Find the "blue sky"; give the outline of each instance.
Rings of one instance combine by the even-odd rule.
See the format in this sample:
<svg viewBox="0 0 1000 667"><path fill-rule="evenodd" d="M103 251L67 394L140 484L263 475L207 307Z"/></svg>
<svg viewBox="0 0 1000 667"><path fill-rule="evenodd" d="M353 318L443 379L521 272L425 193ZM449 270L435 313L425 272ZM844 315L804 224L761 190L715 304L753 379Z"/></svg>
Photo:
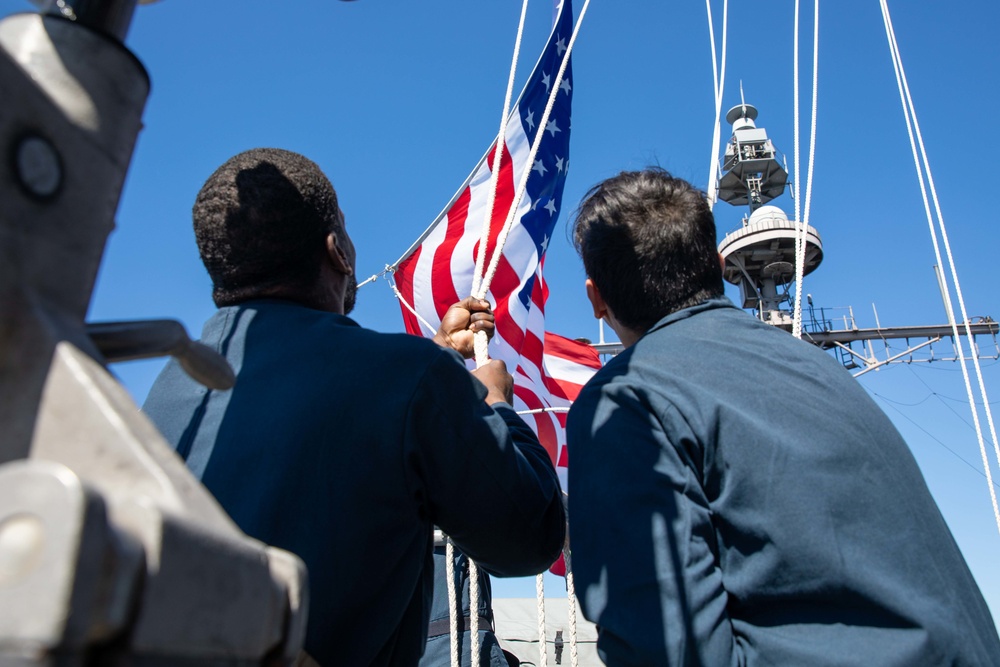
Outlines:
<svg viewBox="0 0 1000 667"><path fill-rule="evenodd" d="M196 336L213 309L209 281L198 259L190 224L190 203L206 177L227 157L253 146L275 146L303 152L325 169L338 190L364 278L395 259L439 212L478 160L497 128L521 3L392 0L266 2L262 0L165 1L138 9L126 43L150 71L152 94L91 307L91 320L176 317ZM874 303L883 326L946 322L932 267L935 263L877 1L825 3L820 17L818 139L810 221L824 239L825 263L803 283L818 307L853 307L859 326L875 326ZM701 1L596 1L589 9L574 55L574 104L570 166L562 215L547 258L549 330L573 337L598 335L583 292L583 271L566 237L567 214L591 185L619 171L657 164L705 188L714 109L706 7ZM995 35L1000 6L990 0L938 3L894 1L890 7L970 314L1000 316L994 265L998 233L994 187L998 52ZM859 379L904 434L995 615L1000 620L1000 543L959 368L955 362L890 367ZM792 2L740 2L731 7L729 54L723 112L739 102L739 84L778 148L793 163ZM401 331L402 320L389 288L381 281L362 289L354 316L364 325L383 331ZM534 0L529 11L518 82L526 78L549 29L551 3ZM812 3L802 2L802 172L804 181L811 77ZM163 362L120 364L114 370L140 403ZM738 228L744 211L721 203L716 208L719 236ZM997 360L983 360L986 385L995 404L1000 391ZM26 0L0 0L0 16L32 8ZM500 594L532 595L531 585L499 583ZM787 195L773 202L791 214L794 205ZM986 431L995 480L1000 478ZM715 0L717 37L722 4Z"/></svg>

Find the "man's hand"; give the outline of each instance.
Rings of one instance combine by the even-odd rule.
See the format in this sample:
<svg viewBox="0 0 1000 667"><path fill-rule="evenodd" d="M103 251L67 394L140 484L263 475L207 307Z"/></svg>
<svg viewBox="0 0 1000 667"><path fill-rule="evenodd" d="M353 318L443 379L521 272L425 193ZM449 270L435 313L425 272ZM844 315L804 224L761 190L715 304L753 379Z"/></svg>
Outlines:
<svg viewBox="0 0 1000 667"><path fill-rule="evenodd" d="M470 372L481 382L485 385L488 391L485 402L490 405L499 402L513 404L513 378L507 371L505 363L500 360L493 359L487 364Z"/></svg>
<svg viewBox="0 0 1000 667"><path fill-rule="evenodd" d="M471 359L474 355L474 334L479 331L485 331L489 340L493 335L495 330L494 316L489 302L472 297L468 297L450 307L443 317L441 324L433 339L440 346L453 349L467 359Z"/></svg>

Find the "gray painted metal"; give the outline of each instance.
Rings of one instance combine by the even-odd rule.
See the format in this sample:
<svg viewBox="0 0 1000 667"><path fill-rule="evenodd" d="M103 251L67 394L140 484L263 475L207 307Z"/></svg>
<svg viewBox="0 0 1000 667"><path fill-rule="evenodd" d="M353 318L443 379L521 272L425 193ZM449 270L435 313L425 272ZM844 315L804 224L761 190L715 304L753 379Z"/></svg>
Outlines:
<svg viewBox="0 0 1000 667"><path fill-rule="evenodd" d="M757 116L757 109L751 105L741 104L728 111L726 118L733 126L733 134L726 147L723 162L724 175L719 181L718 198L733 205L748 205L752 212L762 205L783 194L789 176L779 161L776 149L763 128L756 128L754 121Z"/></svg>
<svg viewBox="0 0 1000 667"><path fill-rule="evenodd" d="M24 13L0 20L0 147L12 159L0 160L0 664L29 666L83 664L177 665L235 665L292 664L301 650L307 605L304 565L294 555L268 547L242 534L105 368L103 352L118 359L172 352L203 378L221 388L232 381L232 372L218 354L193 344L176 321L86 325L84 319L138 131L150 83L140 63L112 34L123 34L135 0L62 4L85 13L86 22Z"/></svg>
<svg viewBox="0 0 1000 667"><path fill-rule="evenodd" d="M920 325L916 326L889 327L803 332L803 339L828 350L837 343L846 343L857 341L900 339L923 339L952 337L952 325ZM1000 323L993 321L986 321L969 324L973 336L988 335L996 336L1000 328ZM966 335L965 324L959 324L958 331L961 336Z"/></svg>
<svg viewBox="0 0 1000 667"><path fill-rule="evenodd" d="M521 665L538 665L540 659L537 602L536 598L494 598L493 603L495 623L495 632L501 647L515 655ZM547 665L571 665L569 618L569 603L567 597L546 597L545 602L545 636ZM604 665L597 653L597 630L595 625L585 619L578 603L576 610L578 664L582 667L598 667Z"/></svg>

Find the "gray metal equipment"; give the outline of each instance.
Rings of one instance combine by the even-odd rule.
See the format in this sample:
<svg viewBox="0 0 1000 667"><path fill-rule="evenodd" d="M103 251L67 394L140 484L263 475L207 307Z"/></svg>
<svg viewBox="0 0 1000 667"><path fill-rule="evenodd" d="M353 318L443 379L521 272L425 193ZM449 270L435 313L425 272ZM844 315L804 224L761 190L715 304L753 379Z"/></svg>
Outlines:
<svg viewBox="0 0 1000 667"><path fill-rule="evenodd" d="M740 287L743 308L754 309L762 321L790 330L793 324L791 313L782 305L789 301L788 287L795 281L795 251L799 225L789 219L780 208L764 204L784 194L789 174L778 160L778 154L765 129L756 127L757 109L751 105L743 103L730 109L725 119L733 125L733 134L726 147L718 193L719 198L735 206L748 205L751 215L744 219L742 228L727 235L718 248L725 261L724 279ZM804 276L819 267L823 257L822 242L815 228L807 226Z"/></svg>
<svg viewBox="0 0 1000 667"><path fill-rule="evenodd" d="M724 261L723 278L740 287L741 307L752 310L760 320L788 331L793 329L793 306L791 288L796 278L796 241L802 225L789 219L781 208L767 203L784 193L789 178L765 129L755 126L758 110L752 105L742 103L729 110L726 117L734 128L723 157L723 173L718 184L718 198L734 206L748 206L750 214L742 219L742 227L727 234L717 248ZM807 295L808 319L803 321L803 339L823 348L833 350L848 369L860 368L856 376L888 364L957 359L956 330L951 324L892 327L858 328L851 308L839 330L824 308L814 308L811 297ZM959 324L957 335L971 338L970 353L982 358L1000 358L1000 346L997 341L1000 325L987 315L978 321ZM818 268L824 257L822 240L816 228L805 224L802 276L808 275ZM934 352L934 344L945 339L950 339L953 348L942 355ZM615 344L596 346L601 354L617 354ZM889 348L891 340L906 342L903 350ZM884 349L876 351L872 341L880 341ZM980 338L986 340L986 347L980 347ZM853 348L857 342L861 351Z"/></svg>
<svg viewBox="0 0 1000 667"><path fill-rule="evenodd" d="M181 326L171 321L86 325L84 319L138 131L150 83L143 66L122 44L137 0L57 0L41 3L44 12L13 15L0 21L0 493L0 665L276 665L293 663L302 644L307 604L304 566L297 557L244 536L184 465L105 368L107 361L173 353L197 379L217 389L232 386L233 376L224 359L189 339Z"/></svg>

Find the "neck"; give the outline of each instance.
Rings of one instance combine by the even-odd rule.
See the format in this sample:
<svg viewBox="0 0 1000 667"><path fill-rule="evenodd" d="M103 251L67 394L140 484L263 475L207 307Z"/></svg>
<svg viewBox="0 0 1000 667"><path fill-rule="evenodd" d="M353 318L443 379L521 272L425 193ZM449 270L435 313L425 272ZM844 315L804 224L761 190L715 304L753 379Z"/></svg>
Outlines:
<svg viewBox="0 0 1000 667"><path fill-rule="evenodd" d="M314 289L305 291L279 287L263 291L257 297L289 301L310 309L344 315L344 301L336 299L326 290L319 289L319 286L314 286Z"/></svg>
<svg viewBox="0 0 1000 667"><path fill-rule="evenodd" d="M627 348L635 344L637 341L645 332L641 332L625 327L619 327L614 329L624 347Z"/></svg>
<svg viewBox="0 0 1000 667"><path fill-rule="evenodd" d="M629 327L620 322L609 309L605 314L604 319L616 334L625 348L632 346L645 332L636 330Z"/></svg>

